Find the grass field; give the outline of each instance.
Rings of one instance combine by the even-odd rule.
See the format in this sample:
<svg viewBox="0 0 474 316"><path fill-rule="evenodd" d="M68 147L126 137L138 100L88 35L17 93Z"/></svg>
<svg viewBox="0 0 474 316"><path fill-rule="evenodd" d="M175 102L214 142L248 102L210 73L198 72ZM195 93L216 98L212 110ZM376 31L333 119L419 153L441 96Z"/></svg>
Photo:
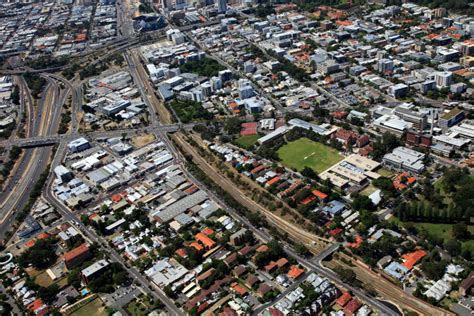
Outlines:
<svg viewBox="0 0 474 316"><path fill-rule="evenodd" d="M453 239L452 235L451 230L452 225L450 224L427 223L413 223L418 228L424 228L432 235L441 237L445 240ZM461 242L463 249L468 249L472 252L474 252L474 239ZM471 234L474 235L474 226L470 225L468 228Z"/></svg>
<svg viewBox="0 0 474 316"><path fill-rule="evenodd" d="M413 225L419 229L425 229L431 235L441 237L445 241L453 238L451 230L452 230L452 224L430 223L412 222ZM468 249L472 252L474 252L474 239L461 242L463 249ZM468 228L472 235L474 235L474 226L469 224ZM393 217L392 220L396 222L398 225L402 224L397 218Z"/></svg>
<svg viewBox="0 0 474 316"><path fill-rule="evenodd" d="M283 146L278 150L278 154L283 163L290 168L294 168L300 171L306 166L311 168L315 171L319 173L325 170L343 159L337 150L318 142L314 142L307 138L302 138L289 143Z"/></svg>
<svg viewBox="0 0 474 316"><path fill-rule="evenodd" d="M103 305L102 307L102 301L98 298L97 298L92 301L78 309L78 310L71 314L71 316L106 316L107 314Z"/></svg>
<svg viewBox="0 0 474 316"><path fill-rule="evenodd" d="M380 169L376 171L379 174L384 177L386 177L391 178L395 173L392 171L388 169L384 168L380 168Z"/></svg>
<svg viewBox="0 0 474 316"><path fill-rule="evenodd" d="M245 149L250 149L257 141L261 136L257 134L258 135L254 135L242 136L236 139L235 142L237 145Z"/></svg>

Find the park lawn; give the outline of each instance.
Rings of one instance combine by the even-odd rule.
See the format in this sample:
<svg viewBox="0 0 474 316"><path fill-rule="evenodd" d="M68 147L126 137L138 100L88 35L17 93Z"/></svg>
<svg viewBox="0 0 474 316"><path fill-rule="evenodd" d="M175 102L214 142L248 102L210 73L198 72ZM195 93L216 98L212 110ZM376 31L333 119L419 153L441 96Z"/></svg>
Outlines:
<svg viewBox="0 0 474 316"><path fill-rule="evenodd" d="M413 225L419 229L423 228L427 230L430 235L442 237L445 241L453 238L451 232L452 228L452 224L432 223L412 222ZM474 252L474 240L461 241L462 249L468 249ZM474 234L474 225L469 225L468 228L471 234ZM402 223L398 220L394 216L393 219L398 224Z"/></svg>
<svg viewBox="0 0 474 316"><path fill-rule="evenodd" d="M133 316L145 316L149 314L155 307L144 295L140 295L139 297L133 300L126 305L126 310Z"/></svg>
<svg viewBox="0 0 474 316"><path fill-rule="evenodd" d="M302 138L289 143L283 146L278 150L278 154L283 163L284 164L289 167L301 171L304 167L308 167L319 173L327 169L343 159L343 157L337 150L318 142L313 141L307 138Z"/></svg>
<svg viewBox="0 0 474 316"><path fill-rule="evenodd" d="M250 149L253 145L257 143L257 141L261 136L257 134L255 135L242 136L236 139L235 142L237 145L245 149Z"/></svg>
<svg viewBox="0 0 474 316"><path fill-rule="evenodd" d="M71 314L71 316L106 316L107 314L106 309L103 305L102 307L102 302L98 297L80 308Z"/></svg>

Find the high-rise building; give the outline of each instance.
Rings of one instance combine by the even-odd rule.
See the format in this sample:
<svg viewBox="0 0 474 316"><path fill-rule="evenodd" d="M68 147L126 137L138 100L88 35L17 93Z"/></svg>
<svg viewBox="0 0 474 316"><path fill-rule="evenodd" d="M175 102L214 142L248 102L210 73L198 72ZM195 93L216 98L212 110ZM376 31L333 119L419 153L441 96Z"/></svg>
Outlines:
<svg viewBox="0 0 474 316"><path fill-rule="evenodd" d="M389 73L393 71L393 66L394 64L392 60L385 58L379 60L377 66L377 70L382 73Z"/></svg>
<svg viewBox="0 0 474 316"><path fill-rule="evenodd" d="M218 12L221 13L225 13L227 10L227 0L218 0Z"/></svg>
<svg viewBox="0 0 474 316"><path fill-rule="evenodd" d="M468 42L470 43L463 43L460 48L461 52L464 56L473 56L474 54L474 43Z"/></svg>
<svg viewBox="0 0 474 316"><path fill-rule="evenodd" d="M441 88L448 87L451 85L453 79L451 78L453 77L452 72L446 71L442 71L444 72L436 72L435 77L435 79L437 87Z"/></svg>

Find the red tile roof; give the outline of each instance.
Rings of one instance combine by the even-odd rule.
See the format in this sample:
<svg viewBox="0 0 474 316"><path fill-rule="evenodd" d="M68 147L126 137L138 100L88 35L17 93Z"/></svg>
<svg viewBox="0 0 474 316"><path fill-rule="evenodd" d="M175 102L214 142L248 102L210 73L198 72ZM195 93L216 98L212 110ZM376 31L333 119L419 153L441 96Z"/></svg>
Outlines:
<svg viewBox="0 0 474 316"><path fill-rule="evenodd" d="M346 312L350 315L354 314L361 306L362 305L360 301L358 299L354 298L347 304L345 308L345 312Z"/></svg>
<svg viewBox="0 0 474 316"><path fill-rule="evenodd" d="M340 307L344 307L352 298L351 294L349 292L344 292L336 301L336 305L337 303Z"/></svg>
<svg viewBox="0 0 474 316"><path fill-rule="evenodd" d="M196 237L196 240L202 243L205 247L209 248L213 248L216 243L214 241L204 234L200 232L201 233L196 234L195 239Z"/></svg>
<svg viewBox="0 0 474 316"><path fill-rule="evenodd" d="M292 266L291 266L290 270L287 275L288 275L289 278L296 279L300 277L304 272L305 270L295 265L294 265Z"/></svg>
<svg viewBox="0 0 474 316"><path fill-rule="evenodd" d="M89 248L87 244L84 243L79 246L75 248L68 252L64 253L63 257L65 261L70 261L77 257L82 255L85 253L89 252Z"/></svg>
<svg viewBox="0 0 474 316"><path fill-rule="evenodd" d="M250 171L250 173L255 174L265 169L267 167L263 165L260 165L256 167Z"/></svg>
<svg viewBox="0 0 474 316"><path fill-rule="evenodd" d="M331 230L330 229L329 234L334 237L335 236L336 236L342 232L344 230L341 228L336 228Z"/></svg>
<svg viewBox="0 0 474 316"><path fill-rule="evenodd" d="M263 244L264 245L260 245L256 250L256 252L260 253L268 251L269 249L267 245Z"/></svg>
<svg viewBox="0 0 474 316"><path fill-rule="evenodd" d="M312 193L321 200L325 200L328 196L328 195L318 190L313 190Z"/></svg>
<svg viewBox="0 0 474 316"><path fill-rule="evenodd" d="M363 238L359 235L357 235L355 239L356 239L355 242L352 243L348 243L347 245L348 247L356 249L359 248L363 241Z"/></svg>
<svg viewBox="0 0 474 316"><path fill-rule="evenodd" d="M210 228L206 228L201 232L204 234L208 236L214 233L214 230Z"/></svg>
<svg viewBox="0 0 474 316"><path fill-rule="evenodd" d="M281 258L277 260L276 263L278 266L280 268L286 265L287 263L288 265L288 260L285 258Z"/></svg>
<svg viewBox="0 0 474 316"><path fill-rule="evenodd" d="M178 256L183 258L187 256L187 252L185 248L180 248L175 251L176 255L178 255Z"/></svg>
<svg viewBox="0 0 474 316"><path fill-rule="evenodd" d="M426 255L426 252L423 250L417 250L413 252L408 254L403 255L402 257L404 260L405 261L401 264L408 269L412 269L417 262Z"/></svg>
<svg viewBox="0 0 474 316"><path fill-rule="evenodd" d="M280 182L280 178L279 176L275 176L275 177L271 179L266 182L266 185L270 186L278 182L279 180Z"/></svg>

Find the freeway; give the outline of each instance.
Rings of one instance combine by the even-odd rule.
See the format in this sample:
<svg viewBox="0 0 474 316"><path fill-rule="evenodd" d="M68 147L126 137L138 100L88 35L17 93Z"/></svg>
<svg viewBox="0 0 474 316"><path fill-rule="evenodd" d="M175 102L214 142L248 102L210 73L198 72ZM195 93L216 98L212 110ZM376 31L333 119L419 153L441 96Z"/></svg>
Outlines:
<svg viewBox="0 0 474 316"><path fill-rule="evenodd" d="M3 239L13 223L13 220L16 215L15 210L21 210L27 203L36 181L46 169L52 149L51 147L27 149L14 175L15 181L9 183L4 192L1 199L3 202L0 208L0 215L2 218L0 224L0 237ZM43 136L49 135L56 131L58 127L62 105L67 97L68 91L62 90L56 81L46 76L47 85L40 99L37 103L37 107L33 117L28 118L32 135Z"/></svg>
<svg viewBox="0 0 474 316"><path fill-rule="evenodd" d="M80 81L74 84L70 81L61 76L53 74L44 74L49 77L61 82L68 86L72 94L71 124L71 130L73 135L77 133L79 127L78 124L77 113L81 110L82 106L83 99L82 82Z"/></svg>

